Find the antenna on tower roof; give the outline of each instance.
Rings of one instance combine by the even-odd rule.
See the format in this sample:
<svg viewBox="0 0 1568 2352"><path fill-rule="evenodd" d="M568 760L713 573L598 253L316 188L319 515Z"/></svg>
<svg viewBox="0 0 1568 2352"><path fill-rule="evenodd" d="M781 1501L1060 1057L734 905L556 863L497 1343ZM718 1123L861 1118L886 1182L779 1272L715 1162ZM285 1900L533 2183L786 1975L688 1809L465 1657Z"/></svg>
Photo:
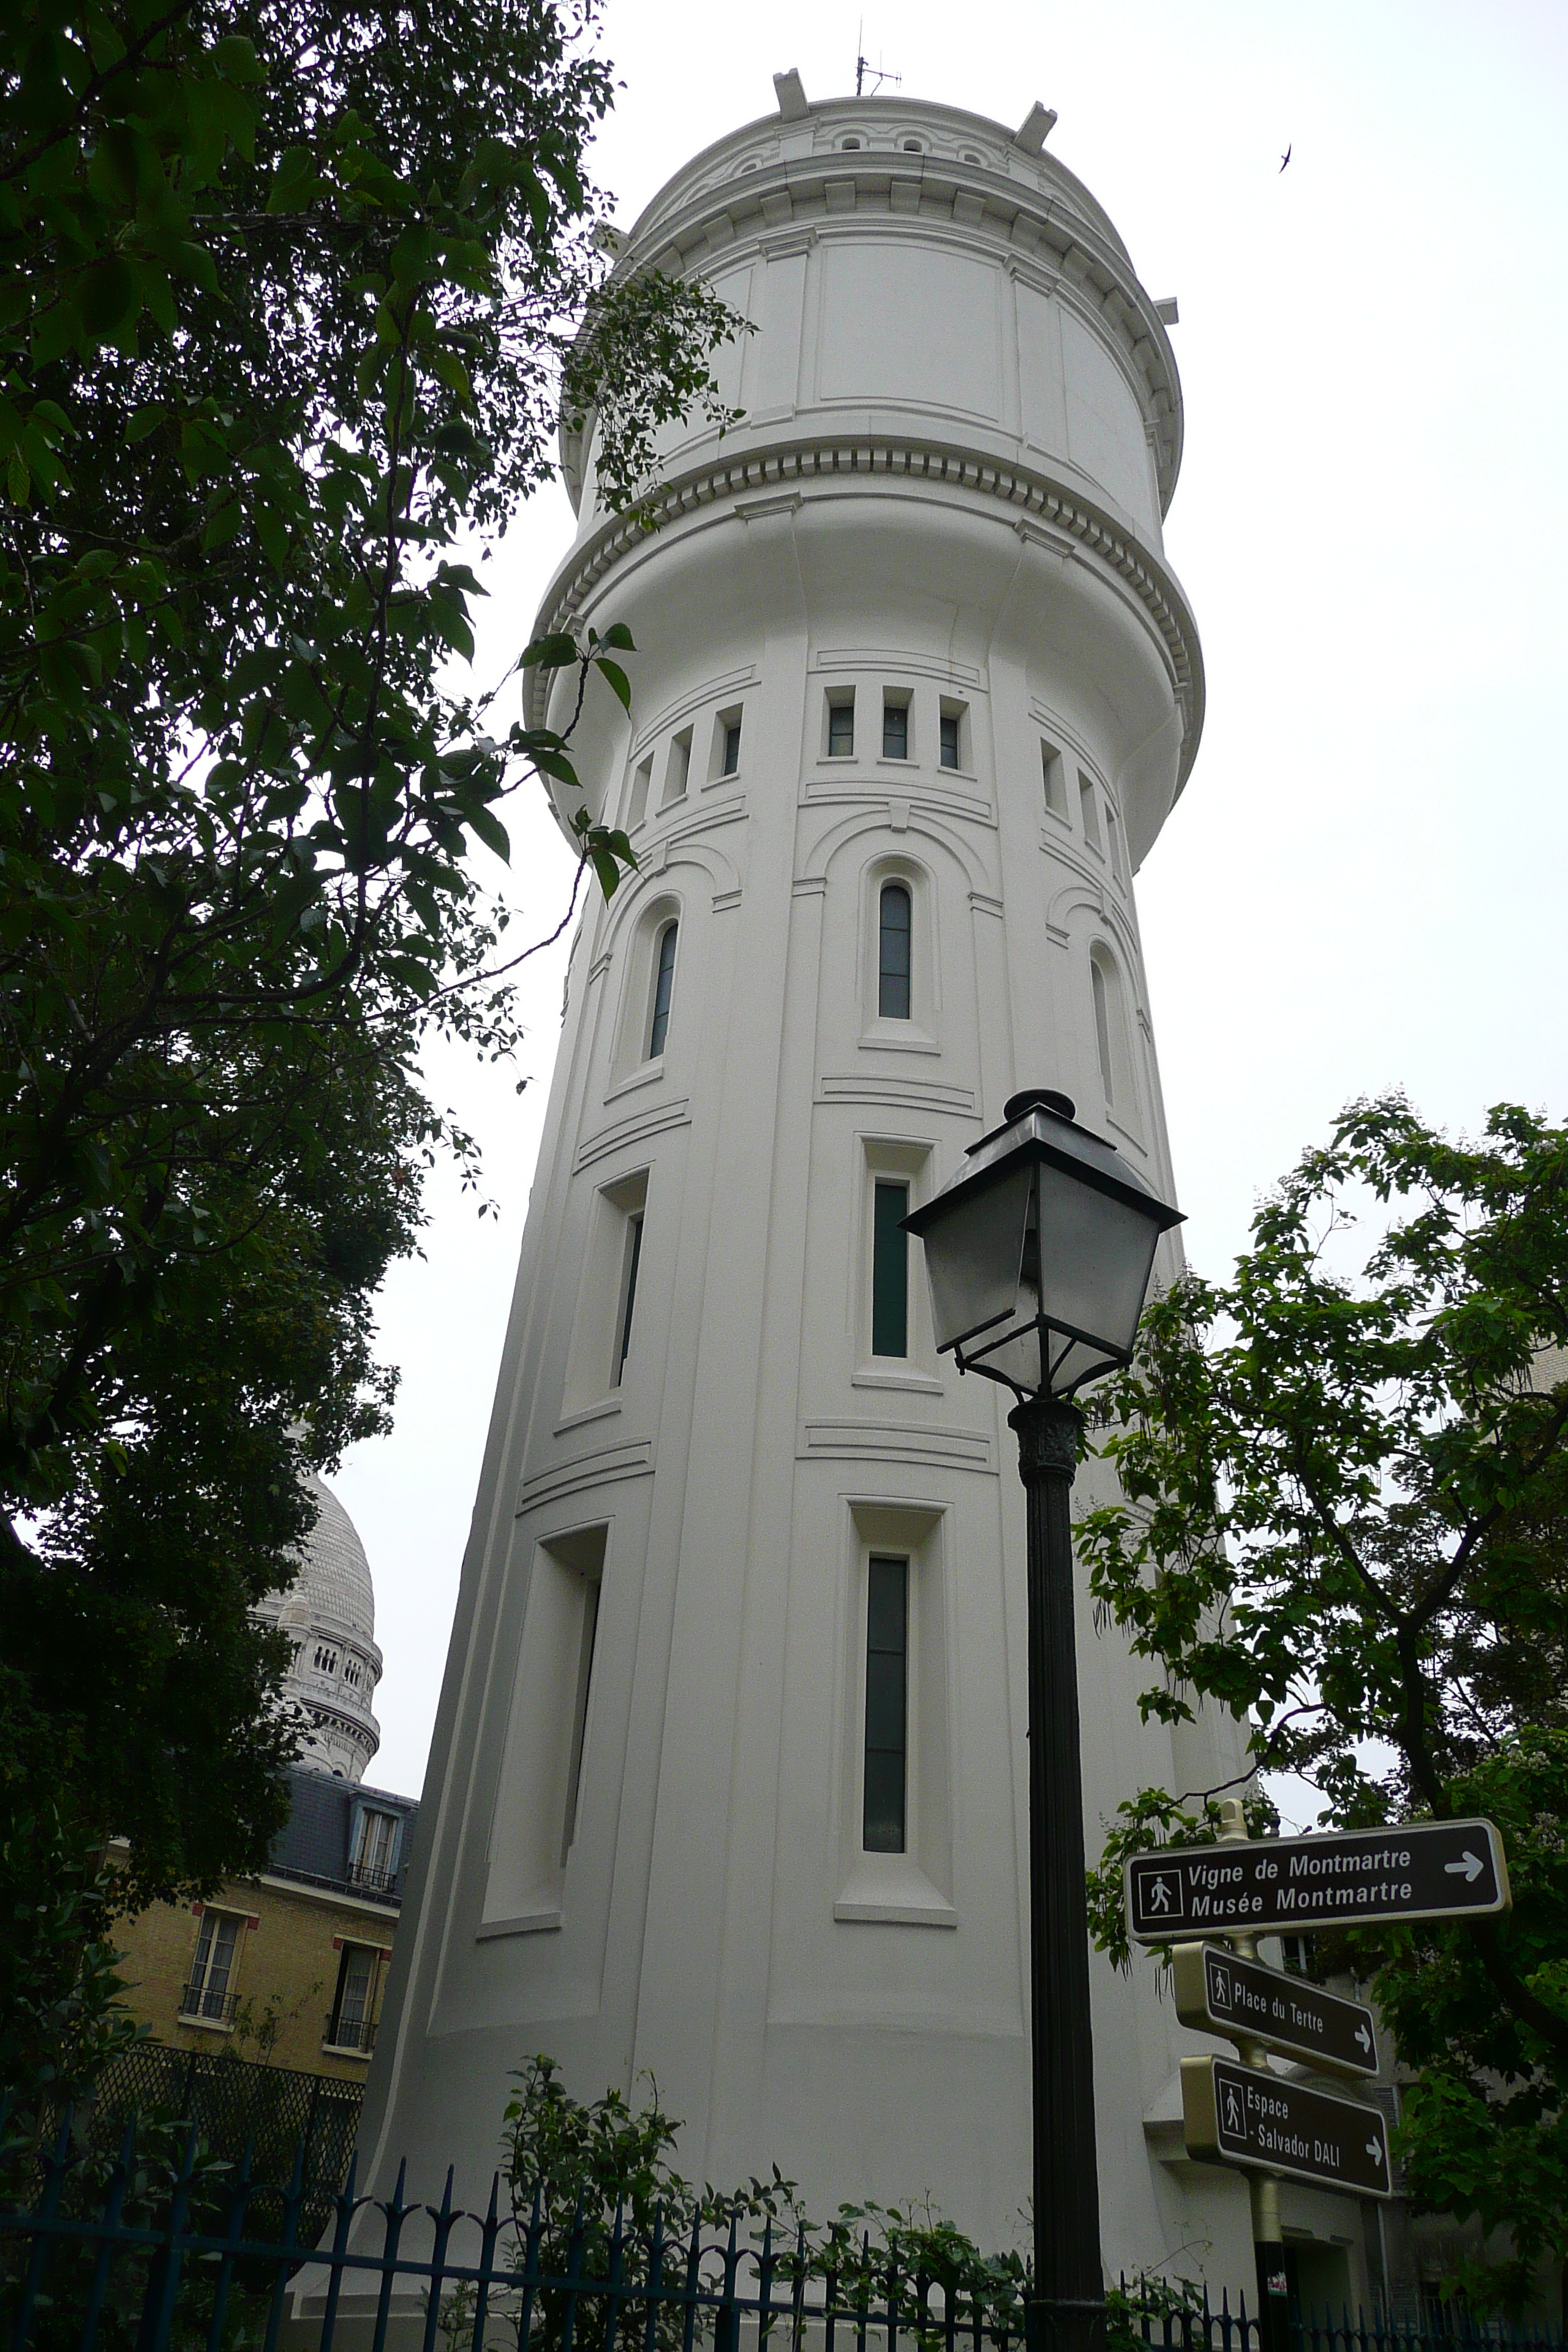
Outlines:
<svg viewBox="0 0 1568 2352"><path fill-rule="evenodd" d="M879 89L884 81L901 86L901 76L872 64L863 54L863 18L858 28L858 52L856 65L856 94L858 99L864 94L864 84L868 75L874 77L875 89Z"/></svg>

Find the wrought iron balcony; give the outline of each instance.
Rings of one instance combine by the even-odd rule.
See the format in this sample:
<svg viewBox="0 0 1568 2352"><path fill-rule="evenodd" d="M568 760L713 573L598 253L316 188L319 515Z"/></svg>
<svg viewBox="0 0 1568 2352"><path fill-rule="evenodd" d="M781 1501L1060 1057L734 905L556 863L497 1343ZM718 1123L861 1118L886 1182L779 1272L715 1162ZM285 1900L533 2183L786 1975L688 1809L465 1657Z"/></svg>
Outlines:
<svg viewBox="0 0 1568 2352"><path fill-rule="evenodd" d="M237 2011L237 1995L191 1980L182 1990L178 2013L180 2020L223 2025L232 2025Z"/></svg>
<svg viewBox="0 0 1568 2352"><path fill-rule="evenodd" d="M329 2015L326 2020L323 2047L328 2050L347 2051L367 2055L374 2050L377 2024L370 2018L356 2019Z"/></svg>

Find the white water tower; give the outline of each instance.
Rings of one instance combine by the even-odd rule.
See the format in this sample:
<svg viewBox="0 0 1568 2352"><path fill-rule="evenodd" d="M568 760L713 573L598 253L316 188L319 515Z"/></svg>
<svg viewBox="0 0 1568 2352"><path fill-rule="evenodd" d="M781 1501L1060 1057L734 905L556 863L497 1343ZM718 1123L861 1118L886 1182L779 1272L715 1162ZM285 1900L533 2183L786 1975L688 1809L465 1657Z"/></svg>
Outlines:
<svg viewBox="0 0 1568 2352"><path fill-rule="evenodd" d="M1029 2147L1023 1499L1001 1392L935 1356L921 1270L900 1226L1026 1085L1061 1087L1164 1198L1173 1195L1131 884L1193 765L1204 708L1194 619L1161 551L1183 440L1169 304L1151 300L1101 207L1044 145L1052 119L1037 107L1020 131L901 96L807 104L795 74L779 78L780 110L713 144L672 177L628 236L622 265L702 274L756 329L723 362L741 427L668 436L649 531L597 504L591 446L574 453L580 528L538 614L539 631L627 623L636 642L634 720L595 683L574 751L596 809L629 826L639 871L582 924L469 1547L363 2144L383 2183L406 2153L415 2189L434 2194L449 2160L471 2200L486 2191L511 2068L546 2050L584 2096L653 2071L693 2177L727 2184L778 2162L821 2216L843 2199L931 2197L990 2245L1019 2242ZM1143 1965L1129 1981L1097 1962L1093 1994L1104 2253L1112 2268L1173 2266L1244 2287L1253 2275L1245 2184L1183 2159L1177 2060L1194 2047ZM1243 1769L1237 1727L1142 1724L1139 1669L1084 1602L1079 1629L1088 1838L1135 1787L1211 1788ZM1360 2244L1354 2207L1288 2189L1287 2226Z"/></svg>

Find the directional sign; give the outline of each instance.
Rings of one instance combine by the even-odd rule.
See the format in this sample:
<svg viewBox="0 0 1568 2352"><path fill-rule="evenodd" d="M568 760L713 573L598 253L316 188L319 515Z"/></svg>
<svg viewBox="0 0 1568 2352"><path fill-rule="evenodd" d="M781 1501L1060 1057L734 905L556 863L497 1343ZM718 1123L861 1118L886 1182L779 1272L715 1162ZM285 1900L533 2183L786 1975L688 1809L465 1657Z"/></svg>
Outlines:
<svg viewBox="0 0 1568 2352"><path fill-rule="evenodd" d="M1373 2013L1364 2006L1324 1991L1304 1980L1210 1944L1177 1946L1173 1956L1176 2013L1189 2026L1234 2037L1245 2036L1292 2056L1309 2058L1317 2065L1356 2074L1373 2075L1377 2070Z"/></svg>
<svg viewBox="0 0 1568 2352"><path fill-rule="evenodd" d="M1237 1841L1146 1853L1128 1859L1125 1874L1127 1916L1131 1937L1143 1943L1185 1942L1210 1934L1310 1931L1318 1927L1494 1914L1510 1908L1510 1896L1501 1840L1493 1824L1482 1819L1384 1830L1262 1841Z"/></svg>
<svg viewBox="0 0 1568 2352"><path fill-rule="evenodd" d="M1333 2095L1278 2075L1211 2056L1182 2060L1184 2141L1188 2156L1345 2189L1357 2194L1387 2197L1393 2192L1385 2119L1379 2109Z"/></svg>

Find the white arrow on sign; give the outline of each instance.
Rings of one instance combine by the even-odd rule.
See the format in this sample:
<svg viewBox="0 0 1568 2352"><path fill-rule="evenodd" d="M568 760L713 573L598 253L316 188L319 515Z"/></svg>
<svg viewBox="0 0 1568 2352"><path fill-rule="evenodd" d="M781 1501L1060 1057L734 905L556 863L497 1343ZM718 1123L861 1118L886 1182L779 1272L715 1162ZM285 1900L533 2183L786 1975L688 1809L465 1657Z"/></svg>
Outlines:
<svg viewBox="0 0 1568 2352"><path fill-rule="evenodd" d="M1371 2037L1364 2025L1358 2025L1353 2038L1363 2049L1370 2057L1373 2046Z"/></svg>
<svg viewBox="0 0 1568 2352"><path fill-rule="evenodd" d="M1380 2143L1374 2139L1369 2139L1365 2146L1365 2152L1375 2161L1381 2164L1383 2152Z"/></svg>
<svg viewBox="0 0 1568 2352"><path fill-rule="evenodd" d="M1458 1874L1463 1876L1468 1884L1473 1884L1481 1874L1484 1866L1480 1859L1466 1848L1460 1860L1445 1864L1445 1874Z"/></svg>

